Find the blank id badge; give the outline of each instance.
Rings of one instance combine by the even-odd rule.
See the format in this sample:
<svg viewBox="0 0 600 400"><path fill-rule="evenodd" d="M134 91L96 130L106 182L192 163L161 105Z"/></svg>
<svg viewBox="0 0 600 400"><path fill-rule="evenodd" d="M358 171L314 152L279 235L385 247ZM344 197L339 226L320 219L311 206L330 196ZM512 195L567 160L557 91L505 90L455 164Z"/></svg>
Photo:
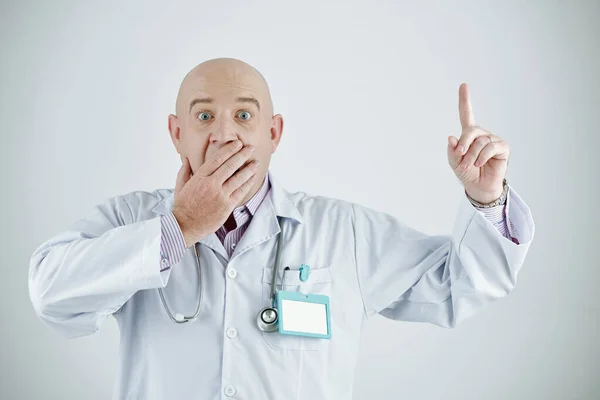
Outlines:
<svg viewBox="0 0 600 400"><path fill-rule="evenodd" d="M277 291L277 306L279 322L278 325L279 334L311 337L316 338L331 339L330 309L329 296L316 294L305 294L300 292L286 291Z"/></svg>

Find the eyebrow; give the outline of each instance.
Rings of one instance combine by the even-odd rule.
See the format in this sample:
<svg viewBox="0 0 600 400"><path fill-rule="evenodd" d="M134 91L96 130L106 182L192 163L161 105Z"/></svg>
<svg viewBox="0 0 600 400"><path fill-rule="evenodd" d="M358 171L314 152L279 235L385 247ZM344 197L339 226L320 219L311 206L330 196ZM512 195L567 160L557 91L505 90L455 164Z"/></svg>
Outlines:
<svg viewBox="0 0 600 400"><path fill-rule="evenodd" d="M191 101L189 108L190 113L195 104L211 104L215 101L211 98L196 98ZM260 112L260 105L257 99L256 99L252 97L238 97L237 99L236 97L236 102L245 103L250 103L255 105Z"/></svg>

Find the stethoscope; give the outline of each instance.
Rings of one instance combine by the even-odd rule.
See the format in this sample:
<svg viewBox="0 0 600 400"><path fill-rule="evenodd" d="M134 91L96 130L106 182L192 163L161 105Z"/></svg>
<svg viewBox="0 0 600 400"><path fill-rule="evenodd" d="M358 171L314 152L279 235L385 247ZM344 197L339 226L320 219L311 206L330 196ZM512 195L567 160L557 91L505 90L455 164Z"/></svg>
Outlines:
<svg viewBox="0 0 600 400"><path fill-rule="evenodd" d="M282 219L278 217L279 224L281 228L278 239L275 263L274 264L271 284L270 301L270 306L261 309L257 316L257 324L259 329L264 332L275 332L278 328L279 315L275 303L275 299L277 288L276 284L279 267L283 230ZM159 293L163 306L169 317L174 322L180 324L190 322L194 322L197 318L200 312L201 294L201 290L198 291L198 295L196 309L192 316L187 316L177 313L173 316L165 300L162 288L158 288ZM200 279L200 268L199 255L196 242L194 246L199 285L201 284ZM285 273L289 268L287 266L282 277L285 278ZM283 287L283 279L282 280Z"/></svg>
<svg viewBox="0 0 600 400"><path fill-rule="evenodd" d="M186 316L182 314L177 313L173 316L165 300L163 293L162 288L158 288L158 289L163 306L167 313L170 319L174 322L180 324L188 322L194 322L199 314L200 310L201 296L200 283L200 269L199 256L196 243L194 246L198 278L199 289L195 313L191 316Z"/></svg>
<svg viewBox="0 0 600 400"><path fill-rule="evenodd" d="M270 306L263 308L258 314L256 319L259 330L266 332L273 332L278 330L279 313L275 305L276 290L277 286L276 284L279 266L283 231L283 226L280 218L278 218L281 231L278 238L276 256L271 283L270 302ZM283 289L283 282L285 277L285 273L289 268L288 266L284 270L281 284Z"/></svg>

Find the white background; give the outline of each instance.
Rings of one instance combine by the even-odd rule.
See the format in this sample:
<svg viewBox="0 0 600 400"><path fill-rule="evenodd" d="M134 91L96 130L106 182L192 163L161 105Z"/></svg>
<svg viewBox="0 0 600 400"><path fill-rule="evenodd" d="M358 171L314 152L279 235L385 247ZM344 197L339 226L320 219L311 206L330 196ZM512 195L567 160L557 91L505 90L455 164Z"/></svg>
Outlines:
<svg viewBox="0 0 600 400"><path fill-rule="evenodd" d="M391 214L414 227L431 234L450 233L462 191L446 160L446 136L460 134L457 103L459 83L469 82L476 122L507 140L512 150L507 179L530 206L536 222L536 236L514 292L452 330L376 317L365 327L355 383L355 399L599 399L599 264L593 253L598 239L598 171L600 88L600 2L494 2L304 1L269 2L235 1L194 2L3 1L0 11L0 156L2 199L0 306L0 399L108 399L111 394L118 352L118 331L113 319L94 335L71 341L62 339L37 319L27 293L28 260L37 245L60 231L108 197L137 190L173 187L179 160L167 132L167 114L173 112L179 83L190 68L207 59L222 56L240 58L259 69L270 83L276 111L285 117L284 137L270 167L286 188L353 201Z"/></svg>

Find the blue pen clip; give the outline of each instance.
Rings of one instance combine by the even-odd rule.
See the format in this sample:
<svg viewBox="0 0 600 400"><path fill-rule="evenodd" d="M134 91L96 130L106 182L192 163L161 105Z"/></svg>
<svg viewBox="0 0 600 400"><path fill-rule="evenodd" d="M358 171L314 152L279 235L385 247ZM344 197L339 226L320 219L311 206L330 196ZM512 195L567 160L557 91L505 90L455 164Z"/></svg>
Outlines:
<svg viewBox="0 0 600 400"><path fill-rule="evenodd" d="M302 264L299 270L300 271L300 275L299 277L301 281L306 282L308 279L310 271L310 266L305 264Z"/></svg>

